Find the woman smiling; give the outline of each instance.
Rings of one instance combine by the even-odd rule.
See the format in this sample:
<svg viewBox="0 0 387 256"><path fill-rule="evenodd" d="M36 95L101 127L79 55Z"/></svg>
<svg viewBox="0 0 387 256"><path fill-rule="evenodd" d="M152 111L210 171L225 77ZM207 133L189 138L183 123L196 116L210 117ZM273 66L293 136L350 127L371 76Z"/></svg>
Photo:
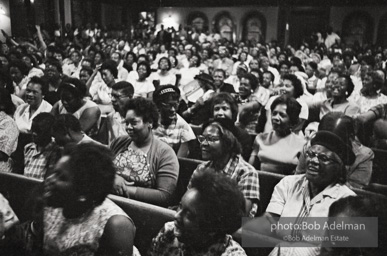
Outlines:
<svg viewBox="0 0 387 256"><path fill-rule="evenodd" d="M48 90L48 86L45 81L38 77L32 77L27 85L26 92L26 103L19 106L16 111L14 117L17 125L21 133L28 133L31 128L32 119L40 113L45 112L51 112L52 108L51 104L44 100L44 97Z"/></svg>
<svg viewBox="0 0 387 256"><path fill-rule="evenodd" d="M114 184L114 192L118 195L145 202L157 205L166 206L171 204L176 186L179 168L177 157L172 148L165 143L156 138L153 134L153 128L157 128L159 115L157 108L153 102L143 98L135 98L127 103L124 107L126 127L129 136L123 136L118 138L112 142L110 147L115 155L114 163L117 171Z"/></svg>

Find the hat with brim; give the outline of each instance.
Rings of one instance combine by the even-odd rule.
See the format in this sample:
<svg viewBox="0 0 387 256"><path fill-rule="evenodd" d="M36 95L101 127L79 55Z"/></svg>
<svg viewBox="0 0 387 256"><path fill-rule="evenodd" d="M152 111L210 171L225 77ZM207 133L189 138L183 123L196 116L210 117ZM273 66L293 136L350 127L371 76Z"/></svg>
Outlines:
<svg viewBox="0 0 387 256"><path fill-rule="evenodd" d="M164 99L168 96L171 95L176 95L179 99L180 95L180 89L173 85L162 85L164 86L160 86L154 91L153 96L153 101L156 102L162 101Z"/></svg>
<svg viewBox="0 0 387 256"><path fill-rule="evenodd" d="M338 155L345 165L352 165L354 162L356 157L352 150L352 148L340 138L340 137L333 133L328 131L318 131L315 135L315 136L311 141L311 145L320 145L325 147Z"/></svg>

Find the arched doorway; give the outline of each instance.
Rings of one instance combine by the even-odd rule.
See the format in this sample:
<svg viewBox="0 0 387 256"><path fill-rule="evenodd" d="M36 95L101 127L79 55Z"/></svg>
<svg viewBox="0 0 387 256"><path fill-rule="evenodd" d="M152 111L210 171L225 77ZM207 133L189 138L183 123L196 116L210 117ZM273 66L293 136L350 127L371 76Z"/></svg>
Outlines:
<svg viewBox="0 0 387 256"><path fill-rule="evenodd" d="M250 41L254 43L261 42L265 41L266 29L266 25L267 25L265 17L259 12L257 11L253 11L247 14L246 14L242 21L243 26L242 39L244 41Z"/></svg>
<svg viewBox="0 0 387 256"><path fill-rule="evenodd" d="M344 20L342 26L343 38L342 37L343 42L349 45L359 44L361 46L367 43L372 42L373 30L373 21L371 17L367 12L361 11L356 11L346 16Z"/></svg>
<svg viewBox="0 0 387 256"><path fill-rule="evenodd" d="M233 20L229 12L224 11L217 14L214 19L214 23L215 31L220 34L221 38L224 38L231 42L235 41L234 40L235 34L234 36L235 30L235 25Z"/></svg>
<svg viewBox="0 0 387 256"><path fill-rule="evenodd" d="M203 32L204 33L208 31L208 24L209 24L207 16L204 13L197 11L190 13L187 18L187 23L192 29L194 31L200 34L201 33Z"/></svg>
<svg viewBox="0 0 387 256"><path fill-rule="evenodd" d="M380 19L378 26L378 33L377 42L380 46L384 47L387 47L387 13L385 13Z"/></svg>

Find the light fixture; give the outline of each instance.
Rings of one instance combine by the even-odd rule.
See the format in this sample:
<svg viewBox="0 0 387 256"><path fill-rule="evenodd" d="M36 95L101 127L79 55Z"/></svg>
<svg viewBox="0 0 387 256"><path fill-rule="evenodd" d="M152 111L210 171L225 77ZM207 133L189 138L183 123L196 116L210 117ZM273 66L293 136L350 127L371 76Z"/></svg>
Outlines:
<svg viewBox="0 0 387 256"><path fill-rule="evenodd" d="M30 0L30 3L33 4L34 4L34 0Z"/></svg>

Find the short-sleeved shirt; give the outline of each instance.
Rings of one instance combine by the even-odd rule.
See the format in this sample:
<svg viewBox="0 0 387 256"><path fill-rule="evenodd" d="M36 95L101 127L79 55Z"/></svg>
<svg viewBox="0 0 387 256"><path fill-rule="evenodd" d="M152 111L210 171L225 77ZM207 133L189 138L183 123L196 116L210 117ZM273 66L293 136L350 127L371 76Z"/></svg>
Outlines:
<svg viewBox="0 0 387 256"><path fill-rule="evenodd" d="M40 105L33 115L30 115L30 106L27 102L19 106L16 110L14 116L14 118L18 127L19 131L23 133L28 133L31 128L33 118L37 116L39 114L45 112L49 113L52 109L52 105L43 99Z"/></svg>
<svg viewBox="0 0 387 256"><path fill-rule="evenodd" d="M354 103L347 101L344 102L339 104L333 104L333 100L331 99L327 99L329 100L324 101L321 106L320 109L320 120L325 115L330 112L341 112L351 117L356 117L360 112L360 107L355 103Z"/></svg>
<svg viewBox="0 0 387 256"><path fill-rule="evenodd" d="M255 200L259 200L260 196L258 171L252 166L244 160L240 154L235 156L230 158L230 159L222 171L220 172L226 175L232 179L237 181L239 189L240 189L246 199ZM192 177L199 174L205 169L212 166L212 161L208 161L199 165L193 173ZM255 215L257 209L255 205L250 213L251 218ZM190 188L192 184L188 184L188 188ZM255 206L255 212L253 211Z"/></svg>
<svg viewBox="0 0 387 256"><path fill-rule="evenodd" d="M146 79L143 81L138 81L137 79L133 79L130 77L129 76L127 81L133 85L134 89L134 97L139 97L144 94L146 95L147 94L154 91L155 89L155 88L151 80L150 79Z"/></svg>
<svg viewBox="0 0 387 256"><path fill-rule="evenodd" d="M173 148L175 152L178 152L179 148L181 144L196 139L196 137L191 127L181 116L177 114L177 118L175 122L174 120L166 129L161 123L154 131L154 136L158 138L169 145Z"/></svg>
<svg viewBox="0 0 387 256"><path fill-rule="evenodd" d="M175 85L176 83L176 75L170 72L169 72L165 75L160 75L160 72L154 72L156 73L152 73L149 78L150 81L158 80L160 81L160 85L169 85L167 84Z"/></svg>
<svg viewBox="0 0 387 256"><path fill-rule="evenodd" d="M149 256L170 255L179 255L202 256L200 255L213 256L217 255L220 256L246 256L246 254L242 247L236 242L233 240L231 235L227 235L216 243L212 244L204 253L203 251L199 253L191 250L185 246L180 242L178 240L174 234L175 226L173 222L167 222L156 237L152 241L151 248L149 252Z"/></svg>
<svg viewBox="0 0 387 256"><path fill-rule="evenodd" d="M360 113L364 113L371 109L372 108L380 104L387 104L387 96L383 94L379 93L376 98L372 98L366 97L362 95L361 96L361 92L358 96L359 97L354 97L354 101L360 108Z"/></svg>
<svg viewBox="0 0 387 256"><path fill-rule="evenodd" d="M267 212L279 215L281 217L292 217L300 219L307 217L328 217L330 205L341 198L357 195L345 185L338 184L333 184L328 186L317 195L311 198L309 191L309 182L304 174L301 175L292 175L284 177L275 187L269 204L265 212ZM282 230L278 236L282 237L291 234L292 230Z"/></svg>
<svg viewBox="0 0 387 256"><path fill-rule="evenodd" d="M374 112L376 119L383 118L383 119L387 119L387 104L380 104L375 106L368 110Z"/></svg>
<svg viewBox="0 0 387 256"><path fill-rule="evenodd" d="M36 144L32 142L26 145L24 149L24 174L25 176L43 180L47 171L52 168L56 163L60 156L60 151L59 147L55 142L51 142L43 148L39 150L38 149Z"/></svg>

